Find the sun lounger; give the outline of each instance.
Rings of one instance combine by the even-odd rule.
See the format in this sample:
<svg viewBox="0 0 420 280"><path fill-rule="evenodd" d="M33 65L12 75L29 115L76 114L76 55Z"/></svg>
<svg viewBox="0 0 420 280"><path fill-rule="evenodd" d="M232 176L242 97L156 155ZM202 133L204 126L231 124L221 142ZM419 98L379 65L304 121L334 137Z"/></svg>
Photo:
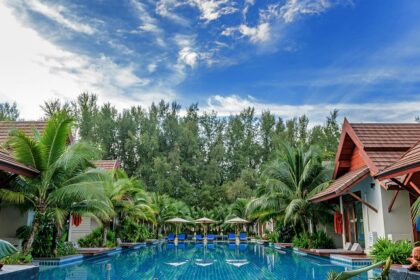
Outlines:
<svg viewBox="0 0 420 280"><path fill-rule="evenodd" d="M241 232L239 236L240 241L247 241L247 234L245 232Z"/></svg>
<svg viewBox="0 0 420 280"><path fill-rule="evenodd" d="M213 234L208 234L207 237L207 241L210 241L211 242L215 240L215 235Z"/></svg>
<svg viewBox="0 0 420 280"><path fill-rule="evenodd" d="M236 235L232 233L229 233L228 236L228 241L233 242L235 242L236 238Z"/></svg>
<svg viewBox="0 0 420 280"><path fill-rule="evenodd" d="M182 233L183 234L179 234L178 237L178 241L185 241L186 235Z"/></svg>
<svg viewBox="0 0 420 280"><path fill-rule="evenodd" d="M170 242L174 242L175 237L173 233L169 233L168 237L167 238L168 241Z"/></svg>
<svg viewBox="0 0 420 280"><path fill-rule="evenodd" d="M311 249L312 252L323 254L362 254L364 253L359 243L354 243L351 247L351 243L346 243L343 249Z"/></svg>
<svg viewBox="0 0 420 280"><path fill-rule="evenodd" d="M197 234L196 237L196 241L201 242L203 241L203 236L201 234Z"/></svg>

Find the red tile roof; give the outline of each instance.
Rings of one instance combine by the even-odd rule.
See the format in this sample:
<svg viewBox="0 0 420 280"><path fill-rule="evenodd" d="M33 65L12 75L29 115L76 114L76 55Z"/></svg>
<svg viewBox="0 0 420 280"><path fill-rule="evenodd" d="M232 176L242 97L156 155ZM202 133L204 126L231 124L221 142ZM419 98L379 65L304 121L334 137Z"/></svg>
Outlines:
<svg viewBox="0 0 420 280"><path fill-rule="evenodd" d="M385 168L380 172L378 173L377 177L382 178L389 177L389 175L394 175L391 177L396 177L400 175L407 174L410 169L416 168L420 166L420 142L416 142L418 143L412 147L412 148L401 157L392 164Z"/></svg>
<svg viewBox="0 0 420 280"><path fill-rule="evenodd" d="M38 129L40 133L42 133L46 126L47 122L43 121L0 121L0 144L3 144L8 139L10 131L14 129L18 129L22 131L27 135L29 136L33 136L34 134L34 129Z"/></svg>
<svg viewBox="0 0 420 280"><path fill-rule="evenodd" d="M351 126L364 146L365 150L376 149L384 150L389 149L395 151L396 149L405 151L412 147L416 143L420 140L420 124L418 123L409 124L389 123L351 123Z"/></svg>
<svg viewBox="0 0 420 280"><path fill-rule="evenodd" d="M25 165L15 160L8 152L4 150L0 150L0 170L3 171L15 174L27 176L31 177L35 176L39 174L39 171L34 168Z"/></svg>
<svg viewBox="0 0 420 280"><path fill-rule="evenodd" d="M365 166L349 172L340 177L330 184L328 188L320 192L311 198L310 201L315 202L319 202L331 199L337 197L346 192L355 185L366 177L369 173L369 167Z"/></svg>
<svg viewBox="0 0 420 280"><path fill-rule="evenodd" d="M92 161L93 164L98 168L104 169L107 170L112 170L116 169L120 167L120 162L117 160L98 160L96 161Z"/></svg>

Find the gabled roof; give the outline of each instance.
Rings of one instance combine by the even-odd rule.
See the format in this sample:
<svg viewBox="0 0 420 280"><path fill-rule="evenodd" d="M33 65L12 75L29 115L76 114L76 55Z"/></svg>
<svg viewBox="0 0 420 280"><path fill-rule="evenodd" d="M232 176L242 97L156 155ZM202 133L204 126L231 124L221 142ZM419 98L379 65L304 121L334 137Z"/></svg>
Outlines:
<svg viewBox="0 0 420 280"><path fill-rule="evenodd" d="M334 198L339 196L350 190L351 188L364 179L369 175L369 169L366 165L362 167L357 169L349 172L344 175L340 177L330 184L328 188L318 193L309 200L315 203L320 202Z"/></svg>
<svg viewBox="0 0 420 280"><path fill-rule="evenodd" d="M420 171L420 142L416 142L418 143L415 145L399 159L395 162L387 167L377 174L377 178L382 180L386 179L393 178L411 173Z"/></svg>
<svg viewBox="0 0 420 280"><path fill-rule="evenodd" d="M10 132L14 129L18 129L22 131L27 135L34 136L34 129L38 130L41 134L44 129L47 123L43 121L0 121L0 146L6 142L9 136ZM34 168L25 165L16 161L8 151L4 150L0 150L0 170L3 171L19 175L27 176L32 177L38 175L39 171Z"/></svg>
<svg viewBox="0 0 420 280"><path fill-rule="evenodd" d="M98 168L100 168L106 170L114 170L119 168L120 166L120 162L117 160L98 160L96 161L92 161L93 164Z"/></svg>
<svg viewBox="0 0 420 280"><path fill-rule="evenodd" d="M369 168L372 176L397 160L420 139L420 124L415 123L411 124L381 123L349 123L346 118L344 122L339 146L336 157L336 162L334 174L335 179L349 171L351 157L355 147L357 147L363 161Z"/></svg>
<svg viewBox="0 0 420 280"><path fill-rule="evenodd" d="M0 150L0 171L3 171L8 172L14 174L26 176L31 177L33 177L39 174L39 171L34 168L25 165L15 160L8 152L4 150Z"/></svg>
<svg viewBox="0 0 420 280"><path fill-rule="evenodd" d="M18 129L22 131L27 135L31 137L34 136L34 129L37 129L41 134L45 128L47 124L47 122L43 121L0 121L0 144L1 144L5 143L9 136L10 131L14 129Z"/></svg>

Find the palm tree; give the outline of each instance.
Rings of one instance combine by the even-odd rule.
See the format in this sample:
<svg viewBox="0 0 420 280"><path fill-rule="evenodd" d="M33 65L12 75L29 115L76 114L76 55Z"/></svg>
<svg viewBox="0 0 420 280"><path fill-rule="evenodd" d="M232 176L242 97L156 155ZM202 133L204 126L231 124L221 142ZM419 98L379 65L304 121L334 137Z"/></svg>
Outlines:
<svg viewBox="0 0 420 280"><path fill-rule="evenodd" d="M151 206L153 209L155 214L156 238L158 238L160 233L161 227L165 222L167 220L174 217L174 210L171 204L171 200L169 196L165 195L160 195L157 193L153 193L151 199Z"/></svg>
<svg viewBox="0 0 420 280"><path fill-rule="evenodd" d="M41 172L39 176L33 179L23 177L10 189L0 189L0 199L6 201L22 205L34 212L34 217L29 238L24 247L24 254L29 252L42 220L46 217L54 221L56 225L61 226L72 211L76 213L87 213L95 211L98 215L107 216L111 212L110 203L104 192L102 177L97 169L88 169L92 166L89 161L95 155L91 146L81 142L68 145L73 120L65 114L56 114L49 120L42 135L36 130L34 140L18 130L12 131L7 143L8 147L12 150L14 156L19 162L35 168Z"/></svg>
<svg viewBox="0 0 420 280"><path fill-rule="evenodd" d="M106 217L102 221L104 225L103 234L102 246L106 246L107 237L107 233L109 229L111 218L116 217L122 219L127 216L143 220L154 221L154 214L148 194L145 191L140 181L135 178L130 178L122 169L118 169L111 172L104 171L105 193L112 205L114 211L110 217Z"/></svg>
<svg viewBox="0 0 420 280"><path fill-rule="evenodd" d="M308 231L308 225L312 222L316 223L322 216L323 208L318 205L312 204L309 199L327 186L331 177L331 170L324 165L321 160L320 155L314 147L304 148L305 147L292 148L286 144L282 144L283 148L276 158L266 166L263 172L263 181L261 185L258 189L258 197L254 199L248 204L248 212L255 216L266 217L274 217L278 220L282 220L286 223L290 222L296 225L300 225L304 231Z"/></svg>

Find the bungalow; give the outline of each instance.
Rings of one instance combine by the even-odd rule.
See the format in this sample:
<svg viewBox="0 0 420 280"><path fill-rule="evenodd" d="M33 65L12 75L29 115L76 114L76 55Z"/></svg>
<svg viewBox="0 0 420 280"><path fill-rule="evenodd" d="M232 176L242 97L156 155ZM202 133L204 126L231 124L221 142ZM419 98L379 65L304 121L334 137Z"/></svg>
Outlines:
<svg viewBox="0 0 420 280"><path fill-rule="evenodd" d="M33 216L31 212L21 212L16 206L0 202L0 239L7 240L17 247L20 247L20 241L15 236L17 229L23 225L30 225L32 222ZM0 188L7 188L8 184L18 175L30 177L35 177L40 173L35 169L18 162L11 156L7 150L0 148ZM34 129L41 131L45 128L46 122L22 122L0 121L0 147L5 143L11 130L15 128L25 132L28 135L34 135Z"/></svg>
<svg viewBox="0 0 420 280"><path fill-rule="evenodd" d="M368 251L380 236L394 240L418 240L418 235L413 230L414 226L411 217L410 208L413 202L417 198L419 193L408 187L406 180L400 181L401 177L391 177L387 171L403 157L409 149L415 145L420 139L420 124L393 124L349 123L345 118L336 156L333 181L328 188L314 196L311 200L314 203L324 202L339 205L339 210L336 214L335 233L341 235L342 244L347 242L358 243ZM410 177L414 179L418 177Z"/></svg>
<svg viewBox="0 0 420 280"><path fill-rule="evenodd" d="M91 217L87 216L83 216L78 218L71 216L70 219L68 241L73 242L77 242L81 238L89 234L98 227L100 226L97 220ZM93 161L93 164L98 168L110 171L120 168L120 162L117 160L99 160L97 161Z"/></svg>
<svg viewBox="0 0 420 280"><path fill-rule="evenodd" d="M37 176L40 173L35 169L17 162L6 150L1 148L9 137L11 130L18 129L22 131L30 137L34 137L36 131L42 133L47 123L43 121L0 121L0 188L6 187L9 182L19 175L31 177ZM32 225L33 213L30 211L22 211L14 205L3 203L0 200L0 239L7 240L18 246L19 241L16 237L16 230L23 225ZM69 229L69 241L76 241L89 233L98 226L97 222L89 217L83 217L80 221L75 223L71 217ZM119 168L120 164L118 160L100 160L91 162L97 167L107 170L111 170ZM74 138L71 135L69 142Z"/></svg>

